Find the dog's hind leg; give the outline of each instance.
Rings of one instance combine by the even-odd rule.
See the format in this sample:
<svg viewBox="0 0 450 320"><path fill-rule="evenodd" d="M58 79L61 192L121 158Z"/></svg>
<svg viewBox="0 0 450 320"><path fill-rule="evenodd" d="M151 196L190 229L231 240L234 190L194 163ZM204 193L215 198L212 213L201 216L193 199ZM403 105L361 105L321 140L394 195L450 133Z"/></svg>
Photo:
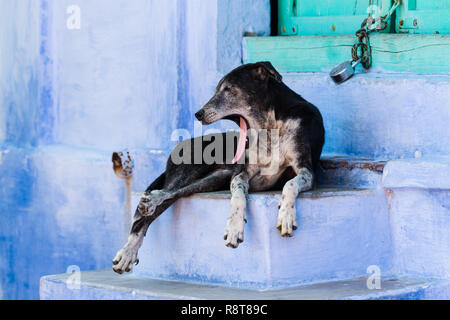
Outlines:
<svg viewBox="0 0 450 320"><path fill-rule="evenodd" d="M136 208L132 230L135 228L137 232L131 232L125 245L122 249L118 251L113 261L114 266L113 270L121 275L124 271L128 272L131 271L133 264L138 264L139 262L137 255L148 227L144 227L146 222L142 217ZM163 189L165 182L166 176L164 172L146 189L145 194L150 193L155 190ZM139 221L140 225L136 226L136 221Z"/></svg>
<svg viewBox="0 0 450 320"><path fill-rule="evenodd" d="M119 251L113 261L113 270L120 274L131 271L134 264L138 264L138 251L146 234L148 228L154 220L158 217L178 199L184 197L189 196L195 193L218 191L230 181L233 171L229 169L220 169L203 178L177 190L152 190L149 196L151 199L152 195L159 199L151 202L154 203L160 203L152 210L150 215L143 215L138 207L135 214L132 229L127 242L123 248ZM148 209L146 213L150 212Z"/></svg>
<svg viewBox="0 0 450 320"><path fill-rule="evenodd" d="M280 202L277 223L277 227L280 231L281 236L286 237L291 237L293 234L293 230L297 230L296 210L295 203L299 193L312 189L314 178L312 171L306 168L301 168L296 170L297 176L285 184L282 193L282 197Z"/></svg>

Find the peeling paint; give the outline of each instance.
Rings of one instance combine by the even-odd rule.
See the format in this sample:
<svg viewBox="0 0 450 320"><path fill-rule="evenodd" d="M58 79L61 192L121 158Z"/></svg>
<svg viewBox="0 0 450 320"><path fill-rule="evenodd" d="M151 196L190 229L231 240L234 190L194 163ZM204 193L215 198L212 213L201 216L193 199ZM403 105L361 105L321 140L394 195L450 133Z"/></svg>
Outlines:
<svg viewBox="0 0 450 320"><path fill-rule="evenodd" d="M345 168L351 170L356 168L363 169L368 169L382 174L386 161L375 160L365 159L352 158L347 156L343 157L344 156L339 157L335 157L328 158L320 160L321 166L326 169L332 169Z"/></svg>

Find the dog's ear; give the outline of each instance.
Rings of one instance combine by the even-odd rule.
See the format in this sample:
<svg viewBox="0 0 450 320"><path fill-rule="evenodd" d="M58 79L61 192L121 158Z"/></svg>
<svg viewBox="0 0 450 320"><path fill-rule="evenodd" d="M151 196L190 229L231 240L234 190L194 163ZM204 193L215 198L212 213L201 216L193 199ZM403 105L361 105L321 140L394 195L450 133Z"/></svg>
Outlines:
<svg viewBox="0 0 450 320"><path fill-rule="evenodd" d="M273 66L270 62L267 61L263 62L259 62L255 64L257 66L256 71L259 76L264 79L267 75L268 76L280 82L282 81L282 77Z"/></svg>

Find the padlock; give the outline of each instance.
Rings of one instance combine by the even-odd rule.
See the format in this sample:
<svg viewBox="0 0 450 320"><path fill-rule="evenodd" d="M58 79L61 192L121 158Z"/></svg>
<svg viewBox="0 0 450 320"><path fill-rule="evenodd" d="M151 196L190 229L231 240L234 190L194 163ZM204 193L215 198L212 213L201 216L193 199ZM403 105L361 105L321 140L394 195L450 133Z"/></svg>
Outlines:
<svg viewBox="0 0 450 320"><path fill-rule="evenodd" d="M356 61L351 60L347 61L346 61L333 68L331 72L330 71L330 76L335 83L340 84L351 78L354 75L355 71L355 67L361 62L361 58Z"/></svg>

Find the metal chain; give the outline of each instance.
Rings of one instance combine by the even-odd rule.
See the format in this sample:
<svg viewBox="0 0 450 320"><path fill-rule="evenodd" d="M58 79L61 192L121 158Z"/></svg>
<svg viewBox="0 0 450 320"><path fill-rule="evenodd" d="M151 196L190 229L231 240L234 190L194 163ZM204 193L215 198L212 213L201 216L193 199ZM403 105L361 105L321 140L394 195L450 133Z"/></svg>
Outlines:
<svg viewBox="0 0 450 320"><path fill-rule="evenodd" d="M366 27L367 19L365 19L362 24L360 29L356 32L356 36L359 41L353 45L352 50L352 60L355 61L361 60L361 63L364 69L369 69L372 63L372 58L370 42L369 35L369 31Z"/></svg>
<svg viewBox="0 0 450 320"><path fill-rule="evenodd" d="M389 12L385 15L374 19L371 15L362 22L361 27L355 34L358 40L352 47L352 60L355 61L361 60L361 63L364 69L370 69L372 62L372 50L370 44L369 33L375 31L380 31L386 29L388 24L387 22L390 18L397 7L401 4L401 0L396 0L395 4L391 8ZM372 26L376 21L381 21L381 24L374 29ZM370 0L369 3L371 6L372 1Z"/></svg>

